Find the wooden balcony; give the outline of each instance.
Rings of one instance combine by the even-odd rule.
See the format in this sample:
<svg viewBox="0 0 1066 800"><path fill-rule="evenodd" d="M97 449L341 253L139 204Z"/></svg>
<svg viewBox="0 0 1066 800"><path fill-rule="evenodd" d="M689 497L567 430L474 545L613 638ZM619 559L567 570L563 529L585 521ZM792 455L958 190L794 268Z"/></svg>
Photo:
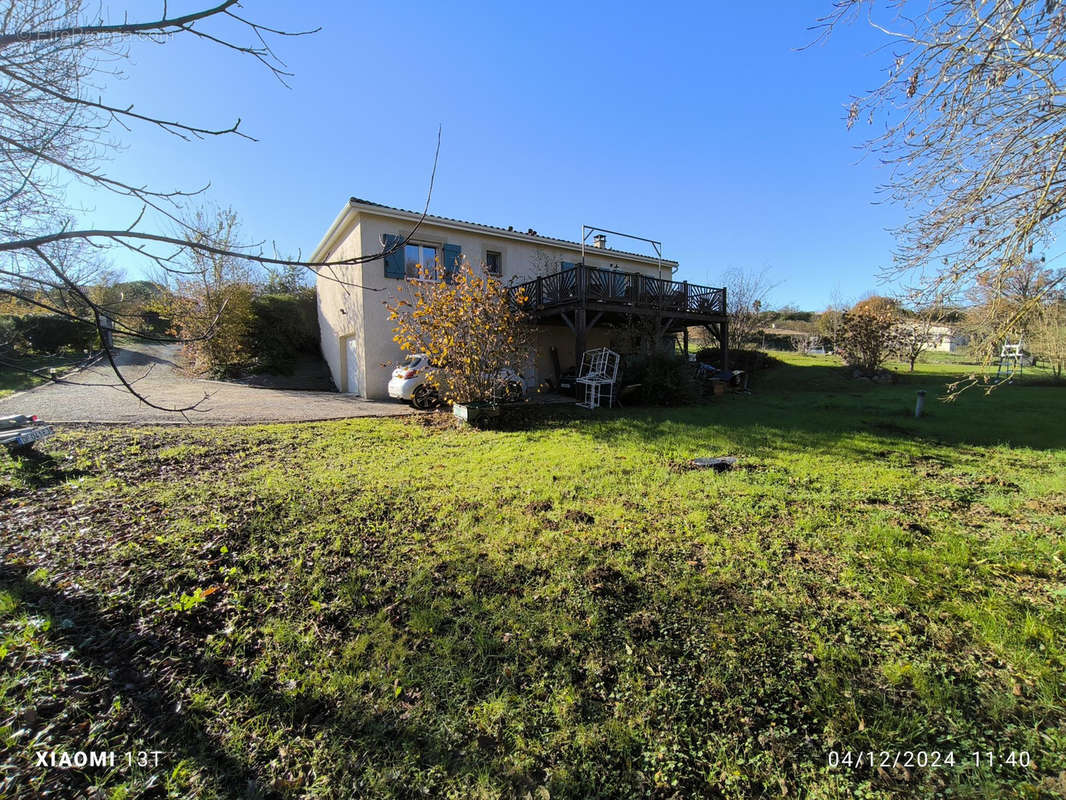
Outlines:
<svg viewBox="0 0 1066 800"><path fill-rule="evenodd" d="M687 347L687 329L693 326L704 326L722 343L727 337L726 289L651 277L640 273L609 270L578 264L574 268L534 279L511 288L512 297L536 324L566 324L576 335L576 353L583 353L586 332L598 323L623 325L637 317L651 318L659 336L682 331Z"/></svg>
<svg viewBox="0 0 1066 800"><path fill-rule="evenodd" d="M520 290L525 294L521 306L535 318L556 313L560 309L582 307L586 309L647 316L663 314L690 325L722 321L726 315L726 298L724 289L652 277L640 273L615 271L578 265L573 268L517 285L510 290L515 297Z"/></svg>

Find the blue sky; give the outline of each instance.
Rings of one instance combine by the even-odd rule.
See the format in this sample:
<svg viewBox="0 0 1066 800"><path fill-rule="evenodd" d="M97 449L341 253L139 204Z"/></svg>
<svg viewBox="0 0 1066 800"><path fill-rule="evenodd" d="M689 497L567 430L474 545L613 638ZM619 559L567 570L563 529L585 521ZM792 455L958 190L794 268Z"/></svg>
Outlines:
<svg viewBox="0 0 1066 800"><path fill-rule="evenodd" d="M161 188L192 188L211 182L208 198L240 212L247 239L274 241L282 252L308 254L350 195L407 208L422 207L439 124L444 128L432 213L578 240L583 222L661 239L665 255L681 262L680 278L717 285L727 268L767 269L778 286L771 301L820 310L834 294L850 300L878 287L877 272L891 261L892 236L885 230L904 221L903 209L876 203L887 172L859 149L869 128L845 129L844 106L850 97L876 85L886 54L872 52L881 42L864 23L844 28L827 44L796 52L814 37L809 28L831 2L627 4L542 2L534 4L278 2L246 0L244 15L287 30L323 26L314 36L275 41L276 50L294 73L288 90L251 59L179 37L162 46L136 45L123 81L111 81L104 95L117 104L135 102L138 110L205 125L228 125L237 117L258 143L232 138L189 143L140 129L122 137L125 148L112 156L107 172ZM92 223L114 225L131 219L127 208L76 192Z"/></svg>

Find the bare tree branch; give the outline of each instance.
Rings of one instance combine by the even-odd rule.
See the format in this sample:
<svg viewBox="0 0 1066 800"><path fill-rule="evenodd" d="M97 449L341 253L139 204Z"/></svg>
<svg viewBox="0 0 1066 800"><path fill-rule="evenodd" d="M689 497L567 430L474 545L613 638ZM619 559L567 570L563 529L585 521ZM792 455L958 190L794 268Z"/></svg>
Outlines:
<svg viewBox="0 0 1066 800"><path fill-rule="evenodd" d="M992 291L988 309L1004 308L997 290L1010 273L1045 250L1059 233L1066 206L1066 5L1038 0L941 0L931 3L861 0L838 0L819 24L819 40L865 13L867 23L890 41L893 48L883 84L848 105L847 123L882 121L884 130L866 144L892 171L883 192L911 210L910 219L898 231L894 264L885 271L885 278L910 280L930 298L946 300L964 295L978 285ZM987 336L999 341L1040 309L1041 299L1031 298L998 315ZM874 17L891 16L889 23Z"/></svg>
<svg viewBox="0 0 1066 800"><path fill-rule="evenodd" d="M255 266L304 268L348 288L382 291L350 280L349 267L383 258L401 248L415 235L428 215L440 149L439 129L424 211L407 236L381 252L344 260L310 262L263 253L262 244L219 243L187 225L186 204L207 190L159 190L137 180L106 174L99 165L110 154L119 152L119 136L133 132L138 124L157 128L184 141L233 135L256 141L235 123L227 126L198 125L137 109L133 102L111 102L98 88L113 74L107 64L125 62L128 43L141 38L164 46L172 36L194 38L260 62L283 83L290 73L270 45L274 37L304 36L315 31L289 31L259 23L239 13L237 0L226 0L171 17L165 1L160 16L138 19L125 14L119 23L99 19L99 11L83 0L22 0L10 3L0 23L0 296L15 298L25 307L99 326L105 316L112 330L149 341L198 342L214 334L221 310L196 337L164 338L141 330L136 315L96 300L89 289L111 255L129 264L130 258L179 281L199 274L194 262L205 257L233 259ZM135 201L141 206L131 225L82 228L75 223L78 210L69 208L66 193L71 179L98 191ZM120 374L108 346L104 348L123 388L133 383ZM233 29L250 35L248 42L231 38Z"/></svg>

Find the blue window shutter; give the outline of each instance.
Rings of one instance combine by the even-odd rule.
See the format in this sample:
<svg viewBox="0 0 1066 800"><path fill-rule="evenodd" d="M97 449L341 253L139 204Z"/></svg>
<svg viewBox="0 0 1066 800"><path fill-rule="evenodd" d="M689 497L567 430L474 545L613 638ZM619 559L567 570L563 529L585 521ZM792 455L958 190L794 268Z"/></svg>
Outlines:
<svg viewBox="0 0 1066 800"><path fill-rule="evenodd" d="M404 248L400 247L395 251L385 256L384 260L385 264L384 271L386 278L396 278L401 279L405 278L405 271ZM395 246L400 241L400 237L386 234L384 238L386 251Z"/></svg>
<svg viewBox="0 0 1066 800"><path fill-rule="evenodd" d="M453 274L457 269L459 260L461 257L461 246L452 244L445 244L443 248L443 259L444 279L450 282Z"/></svg>
<svg viewBox="0 0 1066 800"><path fill-rule="evenodd" d="M561 267L563 271L572 270L576 268L576 264L572 262L562 261L561 263Z"/></svg>

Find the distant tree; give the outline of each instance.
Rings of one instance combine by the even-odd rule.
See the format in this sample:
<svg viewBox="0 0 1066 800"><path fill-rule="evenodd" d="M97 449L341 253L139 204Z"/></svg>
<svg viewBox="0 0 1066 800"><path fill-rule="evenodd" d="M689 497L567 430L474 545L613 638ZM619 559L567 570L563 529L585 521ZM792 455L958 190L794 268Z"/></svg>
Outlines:
<svg viewBox="0 0 1066 800"><path fill-rule="evenodd" d="M819 345L820 341L819 336L803 333L801 334L794 334L789 337L794 350L800 353L806 354Z"/></svg>
<svg viewBox="0 0 1066 800"><path fill-rule="evenodd" d="M396 296L390 298L386 305L395 335L394 339L405 353L426 353L434 367L429 379L447 403L465 403L495 400L499 382L499 373L508 369L520 373L529 361L533 347L532 329L520 308L525 299L520 289L513 301L509 291L498 278L480 269L474 269L464 257L446 281L437 280L438 265L419 265L419 278L405 281Z"/></svg>
<svg viewBox="0 0 1066 800"><path fill-rule="evenodd" d="M866 311L873 311L898 316L901 311L901 302L896 298L873 294L869 294L857 303L852 306L851 311L859 310Z"/></svg>
<svg viewBox="0 0 1066 800"><path fill-rule="evenodd" d="M831 346L835 347L838 337L844 311L832 308L828 308L819 314L816 321L817 329L824 342Z"/></svg>
<svg viewBox="0 0 1066 800"><path fill-rule="evenodd" d="M775 311L775 320L781 320L794 319L796 314L800 313L798 308L799 307L793 304L785 304Z"/></svg>
<svg viewBox="0 0 1066 800"><path fill-rule="evenodd" d="M872 297L858 303L850 310L843 314L836 344L836 350L846 363L864 375L874 376L897 349L898 304L884 297Z"/></svg>
<svg viewBox="0 0 1066 800"><path fill-rule="evenodd" d="M697 350L708 348L717 347L716 341L709 331L704 326L693 326L688 328L689 339L690 343L690 349Z"/></svg>
<svg viewBox="0 0 1066 800"><path fill-rule="evenodd" d="M1057 378L1061 380L1063 376L1063 369L1066 364L1066 300L1061 297L1042 305L1031 324L1031 337L1028 344L1030 351L1051 366Z"/></svg>
<svg viewBox="0 0 1066 800"><path fill-rule="evenodd" d="M901 315L896 325L895 334L896 352L900 359L909 365L909 371L914 372L916 362L922 353L932 348L934 344L932 330L942 319L942 310L936 306L925 306Z"/></svg>
<svg viewBox="0 0 1066 800"><path fill-rule="evenodd" d="M915 214L899 231L894 277L911 274L930 302L943 302L976 285L985 286L993 299L1005 296L1011 273L1048 244L1066 209L1066 24L1066 5L1046 0L945 0L936 3L896 1L835 0L832 12L821 20L825 34L865 12L871 24L892 44L880 50L889 59L884 83L849 105L848 126L863 120L883 131L867 144L891 169L889 195L915 208ZM1000 339L1037 311L1038 301L1029 296L1010 314L988 318L990 339ZM1065 277L1060 273L1053 280L1060 285Z"/></svg>
<svg viewBox="0 0 1066 800"><path fill-rule="evenodd" d="M185 227L187 237L204 237L221 244L221 252L207 252L194 247L186 250L188 262L181 277L171 274L171 290L163 304L164 312L174 326L173 335L183 341L186 355L198 371L206 371L220 377L237 375L250 365L251 355L247 343L253 321L252 304L262 272L250 263L225 254L239 238L239 221L233 209L199 209L189 218Z"/></svg>
<svg viewBox="0 0 1066 800"><path fill-rule="evenodd" d="M990 358L999 352L1005 339L1026 339L1035 327L1040 326L1043 306L1061 296L1063 271L1047 268L1042 259L1026 258L1014 267L994 274L979 277L968 293L971 304L971 331L975 338L975 348Z"/></svg>
<svg viewBox="0 0 1066 800"><path fill-rule="evenodd" d="M297 263L283 265L267 267L267 280L264 288L267 294L288 295L298 295L309 288L309 272Z"/></svg>
<svg viewBox="0 0 1066 800"><path fill-rule="evenodd" d="M794 306L781 309L782 320L792 321L805 323L812 322L814 317L814 312L800 310Z"/></svg>
<svg viewBox="0 0 1066 800"><path fill-rule="evenodd" d="M849 306L840 295L839 290L834 290L831 295L829 303L823 312L817 315L815 322L816 327L825 344L835 347L842 318Z"/></svg>
<svg viewBox="0 0 1066 800"><path fill-rule="evenodd" d="M120 271L101 267L95 276L94 282L90 285L81 287L91 300L102 308L109 308L112 312L117 313L123 296L121 286L124 277Z"/></svg>
<svg viewBox="0 0 1066 800"><path fill-rule="evenodd" d="M760 271L738 268L732 268L725 273L724 282L727 294L728 332L728 348L733 349L742 349L744 345L752 341L760 327L760 313L770 292L779 284L772 283L769 277L769 267Z"/></svg>
<svg viewBox="0 0 1066 800"><path fill-rule="evenodd" d="M550 252L538 247L529 258L529 274L520 274L520 279L531 279L537 277L544 277L559 272L561 268L560 264L560 260L557 253Z"/></svg>

